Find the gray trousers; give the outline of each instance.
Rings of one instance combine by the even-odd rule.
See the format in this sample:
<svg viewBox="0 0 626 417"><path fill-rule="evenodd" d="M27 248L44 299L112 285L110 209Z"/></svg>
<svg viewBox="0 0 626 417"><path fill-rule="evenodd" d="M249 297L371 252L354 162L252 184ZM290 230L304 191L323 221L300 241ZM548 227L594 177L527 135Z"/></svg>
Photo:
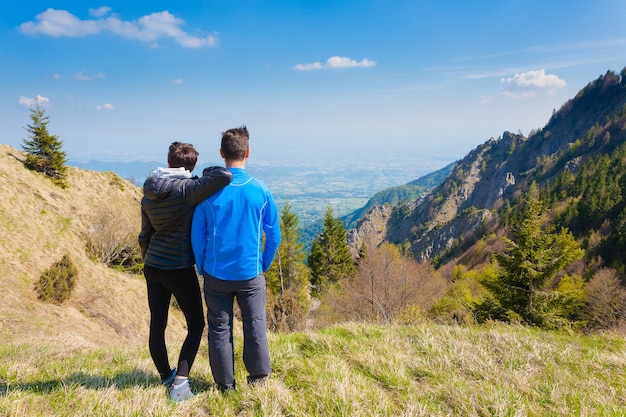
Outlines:
<svg viewBox="0 0 626 417"><path fill-rule="evenodd" d="M221 280L204 273L204 291L207 308L209 360L213 377L219 388L224 389L235 388L233 336L233 313L234 299L236 299L241 311L243 324L243 358L244 364L249 374L248 381L253 381L268 376L271 372L271 367L267 337L265 304L266 292L265 276L262 274L250 280L240 281Z"/></svg>

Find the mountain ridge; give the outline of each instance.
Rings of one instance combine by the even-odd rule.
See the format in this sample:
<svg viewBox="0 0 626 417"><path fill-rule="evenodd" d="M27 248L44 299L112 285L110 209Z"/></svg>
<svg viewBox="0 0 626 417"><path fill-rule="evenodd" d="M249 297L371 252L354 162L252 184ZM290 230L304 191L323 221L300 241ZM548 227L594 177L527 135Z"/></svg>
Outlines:
<svg viewBox="0 0 626 417"><path fill-rule="evenodd" d="M376 227L363 223L360 227L375 229L379 239L374 239L373 245L386 241L398 244L408 241L417 260L441 262L442 258L453 259L487 234L498 232L503 219L501 211L505 205L515 205L533 181L544 187L565 171L575 173L587 161L599 154L609 154L626 141L623 122L626 105L626 67L620 74L610 71L590 83L552 115L545 127L525 136L505 131L499 139L491 138L471 151L457 163L450 175L423 198L395 206L388 214L385 223Z"/></svg>

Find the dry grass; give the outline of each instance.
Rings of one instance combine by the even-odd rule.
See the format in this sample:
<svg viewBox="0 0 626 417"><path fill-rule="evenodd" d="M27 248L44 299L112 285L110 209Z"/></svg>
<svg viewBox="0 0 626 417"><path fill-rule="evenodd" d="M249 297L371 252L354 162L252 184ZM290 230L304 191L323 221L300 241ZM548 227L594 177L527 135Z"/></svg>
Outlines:
<svg viewBox="0 0 626 417"><path fill-rule="evenodd" d="M263 416L582 416L624 416L626 412L626 342L618 335L585 336L562 334L506 325L475 327L442 326L424 322L414 326L379 326L360 324L346 324L311 333L269 334L274 373L268 385L259 387L240 386L236 392L224 396L212 387L205 342L194 366L191 377L197 397L180 404L169 402L158 380L145 345L125 347L61 349L55 340L21 344L5 343L0 349L0 415L7 416ZM241 334L236 336L236 375L239 382L246 381L241 358Z"/></svg>
<svg viewBox="0 0 626 417"><path fill-rule="evenodd" d="M63 189L54 185L50 179L23 167L24 154L6 145L0 145L0 276L0 335L22 336L27 339L34 334L55 334L75 346L103 346L146 341L148 313L143 277L119 273L87 257L85 239L94 221L102 212L115 213L118 227L136 236L140 227L140 208L141 190L111 172L101 173L72 168L68 169L68 189ZM65 255L69 254L79 271L77 285L70 300L59 306L39 302L33 288L41 273ZM176 313L172 319L172 333L182 333L183 329L181 319Z"/></svg>

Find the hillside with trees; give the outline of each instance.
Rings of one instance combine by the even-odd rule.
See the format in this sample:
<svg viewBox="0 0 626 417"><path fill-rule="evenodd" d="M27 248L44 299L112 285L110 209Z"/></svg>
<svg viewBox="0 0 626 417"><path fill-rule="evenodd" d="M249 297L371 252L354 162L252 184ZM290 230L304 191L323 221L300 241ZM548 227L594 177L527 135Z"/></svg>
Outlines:
<svg viewBox="0 0 626 417"><path fill-rule="evenodd" d="M378 206L385 205L395 206L406 201L416 200L426 194L432 189L439 184L450 174L456 163L456 161L436 171L421 177L406 184L385 189L378 192L368 200L368 202L361 208L342 217L343 223L348 230L356 227L369 211Z"/></svg>
<svg viewBox="0 0 626 417"><path fill-rule="evenodd" d="M613 311L605 311L607 322L615 323L626 318L623 285L625 281L626 167L626 68L620 74L610 71L590 83L552 115L546 126L525 136L508 132L479 146L458 162L448 177L423 198L402 202L391 208L372 209L374 221L363 220L352 234L358 236L353 251L365 244L376 247L385 242L409 249L404 253L424 264L431 264L451 285L446 295L431 308L434 316L458 322L475 322L490 319L558 327L603 327L591 310L614 305ZM604 286L615 289L612 297L597 292ZM601 298L603 307L595 305Z"/></svg>
<svg viewBox="0 0 626 417"><path fill-rule="evenodd" d="M64 343L74 346L106 346L142 342L147 339L149 317L143 277L136 273L137 237L140 226L139 204L142 190L111 172L100 173L67 167L63 187L41 172L27 168L28 154L5 145L0 145L0 178L3 184L0 192L0 337L27 340L62 339ZM183 320L175 310L172 316L172 335L183 334ZM60 285L47 285L57 278L65 279Z"/></svg>

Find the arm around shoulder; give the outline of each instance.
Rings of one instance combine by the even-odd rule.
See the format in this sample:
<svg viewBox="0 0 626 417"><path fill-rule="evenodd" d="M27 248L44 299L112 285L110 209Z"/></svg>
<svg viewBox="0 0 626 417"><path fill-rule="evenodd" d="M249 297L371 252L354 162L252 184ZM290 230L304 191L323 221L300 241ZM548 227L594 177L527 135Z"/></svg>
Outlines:
<svg viewBox="0 0 626 417"><path fill-rule="evenodd" d="M191 205L195 205L209 197L230 183L232 179L232 174L226 169L222 167L208 167L203 170L203 176L201 177L190 180L185 190L185 198Z"/></svg>

